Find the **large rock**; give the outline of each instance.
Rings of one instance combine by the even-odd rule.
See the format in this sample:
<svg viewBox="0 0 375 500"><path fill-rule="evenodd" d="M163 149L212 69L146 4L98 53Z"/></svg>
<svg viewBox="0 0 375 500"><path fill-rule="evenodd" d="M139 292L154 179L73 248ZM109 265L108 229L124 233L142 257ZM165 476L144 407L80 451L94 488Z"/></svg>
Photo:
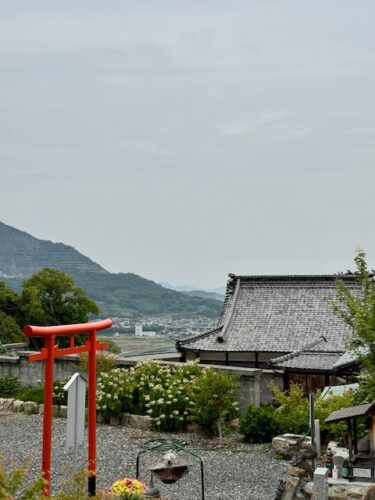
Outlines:
<svg viewBox="0 0 375 500"><path fill-rule="evenodd" d="M0 411L11 411L14 400L14 398L0 398Z"/></svg>
<svg viewBox="0 0 375 500"><path fill-rule="evenodd" d="M309 481L303 486L302 490L307 498L311 498L313 494L314 490L314 485L313 481Z"/></svg>
<svg viewBox="0 0 375 500"><path fill-rule="evenodd" d="M150 430L152 429L154 424L154 420L152 417L148 416L135 415L126 413L124 413L122 417L122 424L131 427L146 430Z"/></svg>
<svg viewBox="0 0 375 500"><path fill-rule="evenodd" d="M298 489L299 483L299 478L295 477L289 477L285 484L284 490L282 495L281 500L293 500Z"/></svg>
<svg viewBox="0 0 375 500"><path fill-rule="evenodd" d="M311 438L305 436L293 434L283 434L275 437L272 441L272 448L275 453L284 457L291 457L293 454L293 452L297 452L306 447L311 445Z"/></svg>
<svg viewBox="0 0 375 500"><path fill-rule="evenodd" d="M364 500L375 500L375 484L370 484L366 489L364 495Z"/></svg>
<svg viewBox="0 0 375 500"><path fill-rule="evenodd" d="M362 488L358 487L352 487L348 489L347 494L347 500L355 500L364 499L365 489L363 486Z"/></svg>
<svg viewBox="0 0 375 500"><path fill-rule="evenodd" d="M27 413L28 414L38 414L39 410L39 405L36 403L32 401L25 401L23 407L23 412Z"/></svg>
<svg viewBox="0 0 375 500"><path fill-rule="evenodd" d="M21 400L14 400L12 407L13 411L17 412L22 411L23 411L24 404L25 402Z"/></svg>
<svg viewBox="0 0 375 500"><path fill-rule="evenodd" d="M347 488L343 487L331 487L329 490L329 500L347 500Z"/></svg>
<svg viewBox="0 0 375 500"><path fill-rule="evenodd" d="M288 474L291 476L300 478L305 476L308 474L306 470L300 467L296 466L290 465L288 469Z"/></svg>

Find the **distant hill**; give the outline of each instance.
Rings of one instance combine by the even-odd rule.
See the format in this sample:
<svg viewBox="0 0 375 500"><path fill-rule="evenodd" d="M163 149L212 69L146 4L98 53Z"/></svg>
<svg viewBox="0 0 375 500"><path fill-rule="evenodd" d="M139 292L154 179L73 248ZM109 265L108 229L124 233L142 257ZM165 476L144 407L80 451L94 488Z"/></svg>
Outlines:
<svg viewBox="0 0 375 500"><path fill-rule="evenodd" d="M77 271L84 272L109 273L99 265L70 246L60 243L54 243L50 241L40 240L24 232L0 222L0 276L19 277L29 276L45 267L56 268L72 274Z"/></svg>
<svg viewBox="0 0 375 500"><path fill-rule="evenodd" d="M204 298L216 300L222 302L223 302L224 296L224 295L215 292L211 292L203 290L193 290L184 292L186 295Z"/></svg>
<svg viewBox="0 0 375 500"><path fill-rule="evenodd" d="M4 280L8 285L16 290L20 289L22 281L27 277L45 267L53 267L67 272L73 276L77 285L85 289L91 298L95 299L101 307L101 315L122 316L155 315L198 316L217 317L222 305L216 300L195 297L164 288L154 282L131 273L110 273L99 265L70 246L60 243L55 243L38 239L24 232L0 222L0 279Z"/></svg>
<svg viewBox="0 0 375 500"><path fill-rule="evenodd" d="M160 282L159 284L165 288L174 290L182 292L188 295L193 296L204 298L207 298L223 302L225 294L225 288L223 292L219 289L217 289L221 291L212 290L208 291L195 288L189 285L172 285L167 282Z"/></svg>

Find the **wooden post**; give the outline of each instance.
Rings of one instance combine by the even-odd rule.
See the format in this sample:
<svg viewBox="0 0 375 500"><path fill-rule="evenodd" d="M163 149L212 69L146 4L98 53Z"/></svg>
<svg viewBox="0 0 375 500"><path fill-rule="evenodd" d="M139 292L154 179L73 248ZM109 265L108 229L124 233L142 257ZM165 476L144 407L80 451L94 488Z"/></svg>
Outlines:
<svg viewBox="0 0 375 500"><path fill-rule="evenodd" d="M88 492L89 496L95 496L96 492L96 331L94 330L89 333L89 341L90 345L89 356L89 373L88 396L88 475L89 473L88 482Z"/></svg>
<svg viewBox="0 0 375 500"><path fill-rule="evenodd" d="M43 493L46 497L50 495L51 465L51 451L52 429L53 393L53 381L54 361L54 357L53 353L55 337L51 336L46 338L47 357L45 363L45 379L44 396L43 419L43 434L42 457L42 475L46 482L45 483L43 489Z"/></svg>

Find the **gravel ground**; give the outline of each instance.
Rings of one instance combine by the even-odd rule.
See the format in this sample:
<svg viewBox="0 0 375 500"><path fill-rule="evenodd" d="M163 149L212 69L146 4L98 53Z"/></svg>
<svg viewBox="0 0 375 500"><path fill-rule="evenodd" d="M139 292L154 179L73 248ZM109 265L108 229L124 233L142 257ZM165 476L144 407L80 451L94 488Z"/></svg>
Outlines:
<svg viewBox="0 0 375 500"><path fill-rule="evenodd" d="M283 476L288 465L284 462L274 459L267 446L243 444L238 436L230 436L224 439L223 445L219 446L217 440L208 440L194 434L184 434L172 435L141 431L125 427L116 427L104 425L97 425L97 489L108 488L115 480L126 476L135 477L136 456L141 449L141 445L150 439L165 438L174 438L187 441L190 447L203 458L205 473L205 500L273 500L280 480ZM22 414L0 414L0 450L6 458L16 465L29 461L30 472L28 477L35 478L40 473L41 461L41 447L42 417L38 415L29 416ZM65 450L66 419L55 418L53 424L52 490L55 491L60 481L69 476L69 469L73 461L73 454ZM161 492L164 500L201 500L199 465L193 465L188 475L173 485L165 485L159 481L154 481ZM148 464L155 465L161 457L148 455L148 459L141 459L140 478L147 482L149 478ZM86 465L86 447L82 444L78 458L79 468L84 469ZM187 462L195 462L185 455Z"/></svg>

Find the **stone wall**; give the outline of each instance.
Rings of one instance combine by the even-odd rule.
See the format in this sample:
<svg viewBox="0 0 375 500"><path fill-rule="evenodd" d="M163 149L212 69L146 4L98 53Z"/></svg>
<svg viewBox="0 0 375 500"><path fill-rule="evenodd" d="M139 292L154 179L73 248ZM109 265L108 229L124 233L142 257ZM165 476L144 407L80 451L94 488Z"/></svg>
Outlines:
<svg viewBox="0 0 375 500"><path fill-rule="evenodd" d="M243 414L250 403L259 406L261 401L260 395L261 391L261 378L262 370L253 368L246 368L217 365L208 365L198 364L200 368L209 367L217 371L223 371L239 377L240 385L240 391L238 401L240 408L240 412ZM30 352L26 351L20 351L17 355L11 356L0 355L0 377L9 375L17 377L22 384L35 384L39 381L44 381L44 361L39 361L29 362L27 358ZM73 375L79 368L79 360L77 355L69 355L62 358L56 358L54 365L54 378L57 380L65 380ZM136 364L134 360L118 359L117 367L128 368ZM165 361L163 363L173 366L183 365L184 363Z"/></svg>
<svg viewBox="0 0 375 500"><path fill-rule="evenodd" d="M37 361L29 362L28 357L31 352L27 351L20 351L17 355L13 356L0 355L0 377L9 376L14 376L18 378L22 384L35 384L39 381L44 380L44 361ZM54 366L54 378L58 380L65 380L74 374L78 368L78 357L73 355L60 358L56 358Z"/></svg>
<svg viewBox="0 0 375 500"><path fill-rule="evenodd" d="M259 406L261 402L261 387L262 369L237 367L222 365L217 365L211 364L207 365L200 363L197 366L201 368L210 368L216 371L221 371L239 377L240 389L238 400L240 412L243 415L248 405L253 404ZM118 366L127 366L136 364L135 360L119 360ZM182 366L186 363L178 362L165 361L162 363L171 366Z"/></svg>

